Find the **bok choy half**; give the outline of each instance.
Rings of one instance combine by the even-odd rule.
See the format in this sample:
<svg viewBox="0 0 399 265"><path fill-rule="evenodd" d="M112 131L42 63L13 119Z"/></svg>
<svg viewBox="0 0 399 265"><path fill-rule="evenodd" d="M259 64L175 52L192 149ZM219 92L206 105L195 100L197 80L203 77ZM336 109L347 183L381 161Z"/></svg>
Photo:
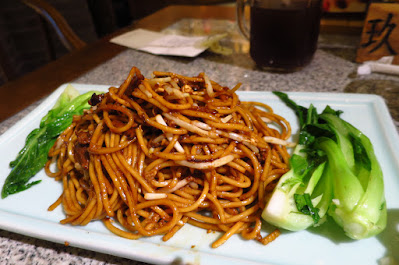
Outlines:
<svg viewBox="0 0 399 265"><path fill-rule="evenodd" d="M53 145L57 138L67 127L71 125L73 116L82 114L84 109L88 109L90 106L88 102L94 92L93 91L80 95L78 91L71 85L67 86L53 107L41 120L39 128L33 130L26 138L25 145L18 154L15 160L10 163L11 171L6 179L2 189L1 196L3 199L12 194L23 191L40 182L41 180L29 182L31 178L43 168L48 158L48 152Z"/></svg>
<svg viewBox="0 0 399 265"><path fill-rule="evenodd" d="M293 153L290 160L290 171L281 177L268 202L262 214L264 220L279 227L293 231L302 230L312 226L318 226L326 219L327 215L331 216L350 238L359 239L370 237L379 233L386 227L387 213L384 190L383 174L374 152L372 144L366 135L347 122L340 118L341 111L334 110L328 106L319 115L313 104L308 108L298 105L283 92L273 92L292 109L293 109L298 117L300 128L298 144Z"/></svg>

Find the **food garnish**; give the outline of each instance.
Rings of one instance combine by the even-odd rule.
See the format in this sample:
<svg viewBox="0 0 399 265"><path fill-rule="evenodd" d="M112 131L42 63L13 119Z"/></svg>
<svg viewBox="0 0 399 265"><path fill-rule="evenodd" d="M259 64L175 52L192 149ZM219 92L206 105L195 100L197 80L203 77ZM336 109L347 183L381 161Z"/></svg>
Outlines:
<svg viewBox="0 0 399 265"><path fill-rule="evenodd" d="M300 126L299 141L290 160L290 171L281 177L262 214L263 219L279 227L294 231L302 230L312 226L318 226L326 219L327 215L331 216L350 238L359 239L370 237L379 233L386 227L387 213L384 189L383 174L369 138L351 124L340 118L341 111L337 111L327 106L320 115L312 104L308 109L298 105L283 92L273 92L283 101L294 110L299 119Z"/></svg>
<svg viewBox="0 0 399 265"><path fill-rule="evenodd" d="M72 85L68 85L58 99L54 106L42 119L39 127L30 132L26 139L25 145L18 154L17 158L10 163L11 171L7 177L3 186L1 195L3 199L12 194L23 191L40 182L40 180L29 182L32 177L43 168L48 158L48 151L53 145L59 134L63 131L71 124L73 115L82 114L84 109L90 108L88 101L94 92L88 92L81 95Z"/></svg>

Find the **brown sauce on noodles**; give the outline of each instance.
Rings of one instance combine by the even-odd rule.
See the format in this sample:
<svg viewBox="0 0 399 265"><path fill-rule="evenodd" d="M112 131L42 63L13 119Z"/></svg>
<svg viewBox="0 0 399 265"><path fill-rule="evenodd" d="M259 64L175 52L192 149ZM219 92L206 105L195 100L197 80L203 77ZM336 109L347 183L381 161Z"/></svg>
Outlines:
<svg viewBox="0 0 399 265"><path fill-rule="evenodd" d="M85 225L94 220L101 220L110 231L122 237L136 239L144 236L163 235L163 240L168 240L187 223L211 231L222 231L222 235L211 247L218 247L234 234L239 234L246 239L255 239L266 245L280 234L277 230L268 235L261 235L261 212L265 205L265 194L273 188L279 177L288 171L288 153L285 145L272 143L268 139L281 139L285 141L291 136L290 124L265 104L253 102L241 102L235 92L239 85L232 89L222 86L211 80L203 73L194 78L167 72L154 72L154 78L144 78L138 69L133 67L124 83L117 87L110 87L108 93L94 96L91 100L93 107L82 115L74 117L73 122L59 137L49 154L50 158L46 166L46 173L63 184L63 194L49 209L62 205L67 217L60 223L75 225ZM58 171L50 172L51 161L56 161ZM281 128L277 131L274 126L268 126L268 121Z"/></svg>

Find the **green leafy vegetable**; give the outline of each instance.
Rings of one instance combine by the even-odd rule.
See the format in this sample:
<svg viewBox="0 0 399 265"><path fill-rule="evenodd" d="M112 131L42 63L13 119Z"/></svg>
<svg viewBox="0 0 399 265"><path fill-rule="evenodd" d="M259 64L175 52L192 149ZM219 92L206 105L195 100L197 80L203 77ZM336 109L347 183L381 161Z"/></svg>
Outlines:
<svg viewBox="0 0 399 265"><path fill-rule="evenodd" d="M265 220L277 226L294 231L305 229L313 225L319 225L326 215L330 215L349 237L357 240L378 234L385 228L387 215L384 191L383 175L370 141L363 133L350 124L339 117L342 111L337 111L328 106L319 115L313 105L307 108L298 105L281 92L273 92L291 108L295 111L300 123L300 131L298 145L295 149L291 161L291 169L280 180L262 214Z"/></svg>
<svg viewBox="0 0 399 265"><path fill-rule="evenodd" d="M78 91L69 84L60 96L54 106L41 120L39 128L33 130L26 138L25 145L19 153L14 161L10 162L11 171L4 183L1 196L5 198L9 195L25 190L40 182L40 180L28 183L32 177L43 168L47 160L48 151L53 145L59 134L63 131L71 124L73 116L82 114L84 109L90 108L88 101L94 92L88 92L80 96Z"/></svg>

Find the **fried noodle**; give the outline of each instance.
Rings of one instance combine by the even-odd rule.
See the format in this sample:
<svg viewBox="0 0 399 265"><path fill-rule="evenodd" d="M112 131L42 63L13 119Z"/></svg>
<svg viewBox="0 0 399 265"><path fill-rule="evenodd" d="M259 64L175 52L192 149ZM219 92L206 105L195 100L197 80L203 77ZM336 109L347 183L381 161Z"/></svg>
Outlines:
<svg viewBox="0 0 399 265"><path fill-rule="evenodd" d="M94 220L101 220L109 230L121 237L132 239L163 234L163 241L168 240L187 223L211 231L221 231L222 235L211 246L215 248L221 245L234 234L241 234L244 239L254 239L266 245L280 234L277 229L268 235L261 236L261 212L265 205L266 194L272 190L280 176L287 172L289 155L287 151L288 142L291 132L290 124L267 105L255 102L241 102L235 92L240 85L235 86L232 90L211 80L203 73L195 77L188 77L168 72L154 72L152 78L146 79L134 66L125 81L118 87L111 87L107 93L93 96L89 103L93 106L81 116L75 116L72 123L59 137L50 152L45 169L48 175L63 183L63 192L59 198L49 209L62 205L67 218L61 220L61 224L85 225ZM56 163L57 171L51 168L52 162Z"/></svg>

